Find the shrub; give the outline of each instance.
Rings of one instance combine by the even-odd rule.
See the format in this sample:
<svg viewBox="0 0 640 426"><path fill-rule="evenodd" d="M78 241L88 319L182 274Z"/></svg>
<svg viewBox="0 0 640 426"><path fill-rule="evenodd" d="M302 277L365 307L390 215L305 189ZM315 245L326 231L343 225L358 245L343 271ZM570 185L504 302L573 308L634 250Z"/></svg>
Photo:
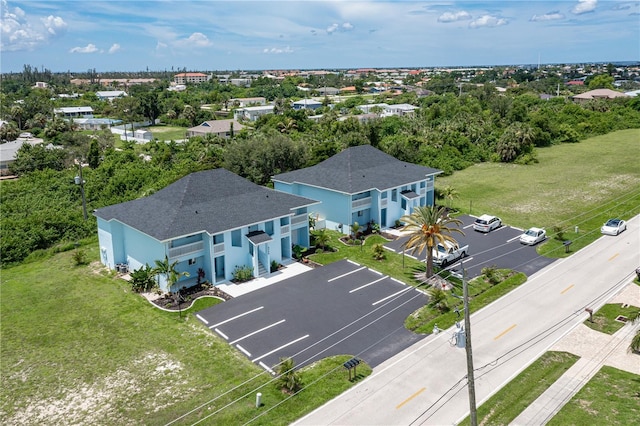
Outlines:
<svg viewBox="0 0 640 426"><path fill-rule="evenodd" d="M448 312L450 309L449 305L447 301L447 295L445 291L439 288L432 288L428 290L429 297L428 306L438 310L439 312L444 313Z"/></svg>
<svg viewBox="0 0 640 426"><path fill-rule="evenodd" d="M238 282L244 282L253 279L253 268L245 265L242 266L236 265L233 274L233 279Z"/></svg>
<svg viewBox="0 0 640 426"><path fill-rule="evenodd" d="M384 249L383 244L379 243L374 245L372 249L373 253L374 259L378 260L382 260L386 258L385 250Z"/></svg>
<svg viewBox="0 0 640 426"><path fill-rule="evenodd" d="M270 266L270 271L271 273L275 272L279 269L279 265L280 266L278 262L274 260L272 260Z"/></svg>
<svg viewBox="0 0 640 426"><path fill-rule="evenodd" d="M280 363L276 366L275 370L278 376L276 382L279 387L289 393L296 393L303 385L300 375L295 369L295 363L293 359L288 357L286 358L280 358Z"/></svg>
<svg viewBox="0 0 640 426"><path fill-rule="evenodd" d="M559 241L564 241L564 231L562 227L560 226L553 226L553 231L555 235L554 238Z"/></svg>
<svg viewBox="0 0 640 426"><path fill-rule="evenodd" d="M130 275L132 280L130 281L132 290L137 293L144 292L148 292L156 287L156 283L154 279L153 269L147 264L145 266L133 271Z"/></svg>
<svg viewBox="0 0 640 426"><path fill-rule="evenodd" d="M298 246L297 244L292 247L292 250L294 258L300 260L302 257L303 249L299 244Z"/></svg>
<svg viewBox="0 0 640 426"><path fill-rule="evenodd" d="M76 250L75 250L72 256L76 266L84 265L87 264L87 258L86 253L84 250L78 249Z"/></svg>
<svg viewBox="0 0 640 426"><path fill-rule="evenodd" d="M497 267L493 265L483 268L482 268L481 272L486 278L489 283L493 285L497 284L500 282L500 278L498 274Z"/></svg>

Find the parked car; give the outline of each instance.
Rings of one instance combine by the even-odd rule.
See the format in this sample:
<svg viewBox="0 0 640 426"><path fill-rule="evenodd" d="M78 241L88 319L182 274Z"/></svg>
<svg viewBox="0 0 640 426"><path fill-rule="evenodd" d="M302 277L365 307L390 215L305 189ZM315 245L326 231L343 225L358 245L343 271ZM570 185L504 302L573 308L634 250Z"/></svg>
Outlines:
<svg viewBox="0 0 640 426"><path fill-rule="evenodd" d="M473 225L474 230L482 232L490 232L491 230L499 228L502 224L501 219L498 217L485 214L476 219Z"/></svg>
<svg viewBox="0 0 640 426"><path fill-rule="evenodd" d="M601 233L605 235L617 235L625 230L626 230L626 222L623 220L615 218L616 219L609 219L601 228Z"/></svg>
<svg viewBox="0 0 640 426"><path fill-rule="evenodd" d="M444 245L440 243L433 250L433 260L436 265L443 267L447 265L465 257L468 253L469 246L467 245L461 247L457 244L448 241L444 241Z"/></svg>
<svg viewBox="0 0 640 426"><path fill-rule="evenodd" d="M534 227L529 229L522 234L519 239L520 243L530 245L534 245L546 239L546 231L543 229Z"/></svg>

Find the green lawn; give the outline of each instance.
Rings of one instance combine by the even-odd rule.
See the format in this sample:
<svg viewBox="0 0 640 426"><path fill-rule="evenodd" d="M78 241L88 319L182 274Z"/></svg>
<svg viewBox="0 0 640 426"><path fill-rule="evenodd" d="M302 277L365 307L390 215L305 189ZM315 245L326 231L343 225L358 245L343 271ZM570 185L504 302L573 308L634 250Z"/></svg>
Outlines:
<svg viewBox="0 0 640 426"><path fill-rule="evenodd" d="M637 424L640 417L640 377L636 375L604 365L600 370L547 424L551 426L578 425L593 425L624 426Z"/></svg>
<svg viewBox="0 0 640 426"><path fill-rule="evenodd" d="M572 240L571 250L575 251L587 245L600 236L599 228L608 218L615 217L627 219L640 213L640 168L638 164L640 129L630 129L592 138L573 144L565 144L537 150L539 163L531 165L521 165L497 163L482 163L457 172L450 176L436 178L437 188L452 187L460 194L451 204L463 213L479 214L488 213L500 216L506 224L522 228L534 226L544 227L552 236L555 225L564 229L564 239ZM566 256L562 242L552 238L540 247L538 252L555 257ZM578 233L573 232L578 225Z"/></svg>
<svg viewBox="0 0 640 426"><path fill-rule="evenodd" d="M180 127L158 125L147 127L152 132L153 137L161 141L182 140L186 138L186 133L187 129Z"/></svg>
<svg viewBox="0 0 640 426"><path fill-rule="evenodd" d="M478 424L491 425L507 425L513 420L527 407L534 401L567 370L578 360L577 356L564 352L547 352L484 403L477 410L477 418ZM460 425L467 425L471 423L467 417Z"/></svg>
<svg viewBox="0 0 640 426"><path fill-rule="evenodd" d="M189 312L183 312L182 319L175 313L168 313L155 308L140 296L130 292L127 283L102 270L95 262L87 266L75 266L71 250L29 263L2 270L0 286L0 319L2 326L0 337L0 420L2 424L165 424L209 401L214 401L176 424L190 424L213 413L208 424L242 424L261 414L254 424L287 424L352 386L342 365L351 355L327 359L302 372L303 382L310 387L290 398L270 382L271 376L210 331ZM85 247L89 258L95 261L98 257L97 243ZM363 363L358 369L359 379L366 377L372 370ZM255 394L259 390L263 395L263 407L255 408ZM200 308L215 302L209 297L198 302Z"/></svg>

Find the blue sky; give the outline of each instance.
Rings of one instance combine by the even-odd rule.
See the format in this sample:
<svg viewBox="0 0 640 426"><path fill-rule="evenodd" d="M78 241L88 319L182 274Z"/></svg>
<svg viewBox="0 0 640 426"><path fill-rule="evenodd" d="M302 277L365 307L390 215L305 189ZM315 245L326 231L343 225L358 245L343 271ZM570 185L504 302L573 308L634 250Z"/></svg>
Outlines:
<svg viewBox="0 0 640 426"><path fill-rule="evenodd" d="M415 67L554 63L636 61L640 60L640 1L593 0L541 1L536 0L478 1L360 1L184 0L180 1L108 0L34 0L22 1L0 0L1 16L0 72L21 71L24 64L56 71L109 71L176 70L185 68L190 71L286 69Z"/></svg>

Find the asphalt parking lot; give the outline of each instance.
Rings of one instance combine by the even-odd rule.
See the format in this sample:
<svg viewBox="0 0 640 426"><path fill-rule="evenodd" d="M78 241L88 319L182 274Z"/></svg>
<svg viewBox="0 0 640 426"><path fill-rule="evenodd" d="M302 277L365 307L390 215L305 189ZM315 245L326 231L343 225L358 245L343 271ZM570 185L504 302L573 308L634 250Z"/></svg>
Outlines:
<svg viewBox="0 0 640 426"><path fill-rule="evenodd" d="M424 293L380 273L347 260L343 260L296 276L230 300L199 312L197 316L205 325L252 361L271 372L281 357L292 357L297 365L301 367L329 356L347 354L358 357L373 367L427 336L414 334L405 329L403 324L406 317L426 303L427 297Z"/></svg>
<svg viewBox="0 0 640 426"><path fill-rule="evenodd" d="M453 237L462 245L469 245L468 255L464 260L464 266L468 278L472 278L481 274L482 268L494 265L499 268L513 269L525 273L528 277L556 260L537 255L536 246L527 246L520 243L518 239L523 230L504 225L488 233L476 232L472 226L476 218L468 215L457 216L463 223L460 227L465 235L453 233ZM399 238L384 245L395 252L400 253L406 238ZM460 273L462 268L459 261L445 268ZM421 254L419 259L424 260L425 253Z"/></svg>

